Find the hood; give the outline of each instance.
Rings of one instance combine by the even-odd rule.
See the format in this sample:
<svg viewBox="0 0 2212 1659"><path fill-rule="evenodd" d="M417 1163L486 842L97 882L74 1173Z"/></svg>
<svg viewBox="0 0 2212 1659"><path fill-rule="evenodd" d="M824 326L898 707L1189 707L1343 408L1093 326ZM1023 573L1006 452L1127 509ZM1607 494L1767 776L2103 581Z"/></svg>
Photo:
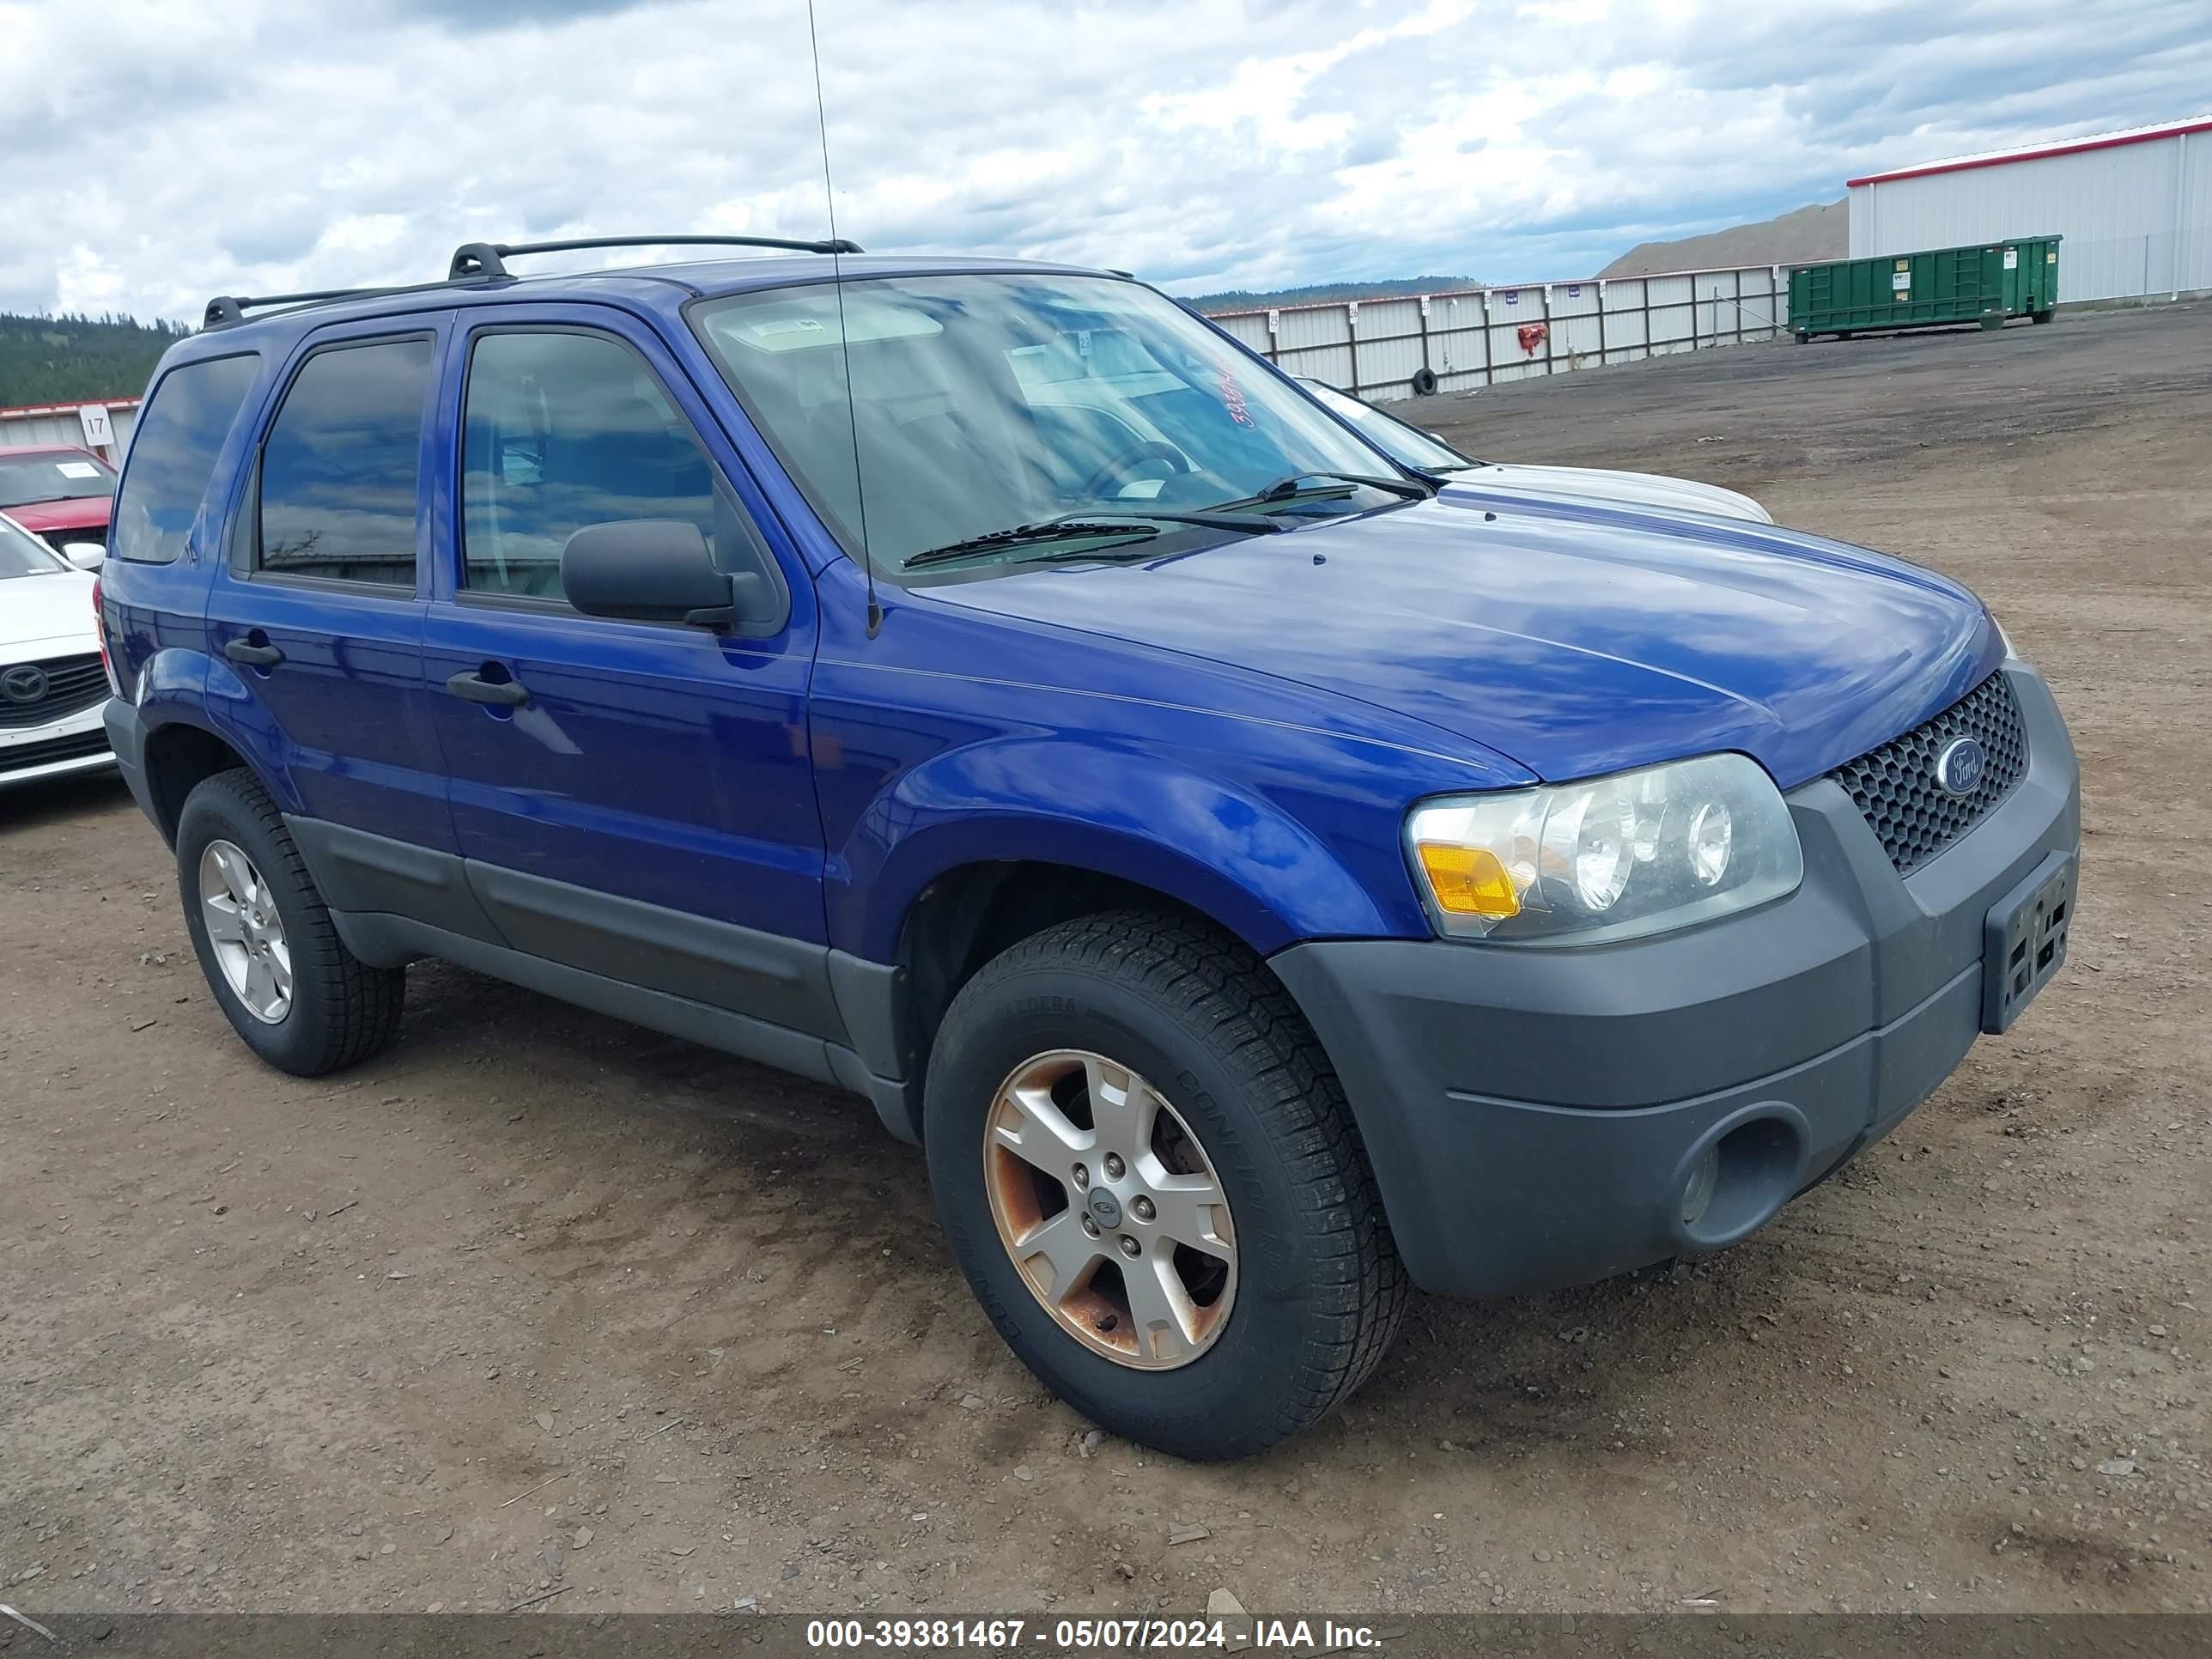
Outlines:
<svg viewBox="0 0 2212 1659"><path fill-rule="evenodd" d="M98 530L104 533L87 539L106 540L104 532L110 521L112 497L88 496L74 499L17 505L1 509L21 527L45 538L51 531Z"/></svg>
<svg viewBox="0 0 2212 1659"><path fill-rule="evenodd" d="M1566 780L1718 750L1748 752L1785 788L1796 787L1916 726L1968 691L2003 655L1995 626L1970 592L1933 574L1879 554L1765 526L1452 487L1434 500L1278 535L1256 535L1151 563L1045 567L932 590L945 603L1108 635L1262 672L1391 709L1513 758L1546 781Z"/></svg>
<svg viewBox="0 0 2212 1659"><path fill-rule="evenodd" d="M72 571L0 579L0 661L11 662L40 657L93 652L98 649L91 598L95 579L88 573Z"/></svg>
<svg viewBox="0 0 2212 1659"><path fill-rule="evenodd" d="M1602 469L1497 463L1486 463L1450 474L1453 480L1479 489L1602 501L1625 505L1704 513L1771 524L1771 515L1751 497L1721 487L1662 475Z"/></svg>

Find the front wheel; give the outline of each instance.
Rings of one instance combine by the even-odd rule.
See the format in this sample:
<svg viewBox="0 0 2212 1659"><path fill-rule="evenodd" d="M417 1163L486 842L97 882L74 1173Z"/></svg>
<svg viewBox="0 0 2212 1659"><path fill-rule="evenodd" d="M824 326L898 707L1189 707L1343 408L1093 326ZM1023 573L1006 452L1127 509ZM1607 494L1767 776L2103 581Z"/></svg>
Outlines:
<svg viewBox="0 0 2212 1659"><path fill-rule="evenodd" d="M1306 1427L1350 1395L1380 1360L1403 1314L1407 1285L1340 1087L1316 1041L1280 984L1243 948L1200 924L1142 914L1113 914L1068 922L1018 945L985 967L957 996L937 1036L928 1075L924 1122L933 1189L953 1249L990 1321L1027 1366L1077 1409L1122 1437L1194 1460L1249 1456Z"/></svg>

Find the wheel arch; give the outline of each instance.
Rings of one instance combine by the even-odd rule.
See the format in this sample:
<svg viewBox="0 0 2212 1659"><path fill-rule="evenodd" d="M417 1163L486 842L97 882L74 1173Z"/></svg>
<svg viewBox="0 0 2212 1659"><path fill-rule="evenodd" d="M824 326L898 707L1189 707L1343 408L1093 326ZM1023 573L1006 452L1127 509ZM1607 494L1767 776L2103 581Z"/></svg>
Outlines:
<svg viewBox="0 0 2212 1659"><path fill-rule="evenodd" d="M192 788L209 776L235 767L248 770L286 812L300 811L297 792L283 768L271 763L282 737L230 665L196 651L168 650L156 653L142 670L135 710L144 732L143 757L149 815L166 842L173 846L179 813Z"/></svg>
<svg viewBox="0 0 2212 1659"><path fill-rule="evenodd" d="M1034 738L981 743L946 751L905 772L862 812L832 848L829 897L830 938L838 951L878 969L875 1009L890 1028L878 1050L894 1048L909 1101L917 1101L938 1024L960 988L986 961L1027 936L1077 916L1112 909L1139 909L1200 921L1262 959L1304 939L1389 935L1401 930L1334 846L1255 786L1192 766L1153 748L1092 743L1073 755L1067 743Z"/></svg>
<svg viewBox="0 0 2212 1659"><path fill-rule="evenodd" d="M191 791L205 779L228 770L243 769L262 776L239 747L205 724L190 719L174 718L149 725L143 746L143 769L151 816L165 842L173 847L182 809Z"/></svg>
<svg viewBox="0 0 2212 1659"><path fill-rule="evenodd" d="M1116 875L1042 858L969 862L945 871L918 894L906 913L894 951L899 1006L896 1020L915 1099L919 1100L936 1030L957 993L990 960L1024 940L1063 922L1110 910L1146 911L1200 923L1234 936L1220 918L1172 893Z"/></svg>
<svg viewBox="0 0 2212 1659"><path fill-rule="evenodd" d="M1267 934L1237 924L1237 907L1208 902L1215 896L1054 857L1027 856L967 861L939 872L914 896L905 911L890 955L896 970L889 979L895 1006L890 1015L916 1127L935 1035L956 995L989 961L1025 939L1077 918L1114 911L1151 912L1167 921L1196 922L1243 945L1262 963L1267 958Z"/></svg>

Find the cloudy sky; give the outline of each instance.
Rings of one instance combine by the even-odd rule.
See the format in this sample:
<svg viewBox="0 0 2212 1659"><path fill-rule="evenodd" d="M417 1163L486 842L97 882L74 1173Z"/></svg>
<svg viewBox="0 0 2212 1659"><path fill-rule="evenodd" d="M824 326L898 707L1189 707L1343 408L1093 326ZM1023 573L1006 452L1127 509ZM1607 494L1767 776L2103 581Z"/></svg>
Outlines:
<svg viewBox="0 0 2212 1659"><path fill-rule="evenodd" d="M1131 268L1179 293L1437 272L1504 281L1587 275L1639 240L1695 233L1840 195L1847 175L1966 151L2194 114L2212 106L2209 0L817 0L841 231L872 249L978 250ZM804 0L0 0L0 305L195 318L206 295L429 278L457 243L661 229L817 236L826 226Z"/></svg>

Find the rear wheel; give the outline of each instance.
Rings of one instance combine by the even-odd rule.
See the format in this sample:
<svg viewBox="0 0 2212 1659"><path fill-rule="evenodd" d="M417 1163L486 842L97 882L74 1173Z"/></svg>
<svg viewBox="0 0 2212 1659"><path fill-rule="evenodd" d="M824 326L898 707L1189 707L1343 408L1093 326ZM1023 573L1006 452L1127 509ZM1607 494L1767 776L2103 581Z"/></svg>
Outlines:
<svg viewBox="0 0 2212 1659"><path fill-rule="evenodd" d="M1378 1363L1403 1313L1407 1286L1342 1092L1323 1053L1280 984L1243 947L1198 923L1141 914L1115 914L1069 922L1019 944L985 967L957 996L936 1037L924 1119L933 1188L953 1249L991 1322L1025 1364L1074 1407L1118 1434L1184 1457L1219 1459L1254 1454L1311 1424L1349 1395Z"/></svg>
<svg viewBox="0 0 2212 1659"><path fill-rule="evenodd" d="M240 769L215 775L194 787L179 814L176 844L180 892L188 932L209 984L235 1031L261 1058L284 1071L311 1077L361 1060L387 1045L397 1034L404 989L404 969L366 965L343 945L274 803L251 774Z"/></svg>

